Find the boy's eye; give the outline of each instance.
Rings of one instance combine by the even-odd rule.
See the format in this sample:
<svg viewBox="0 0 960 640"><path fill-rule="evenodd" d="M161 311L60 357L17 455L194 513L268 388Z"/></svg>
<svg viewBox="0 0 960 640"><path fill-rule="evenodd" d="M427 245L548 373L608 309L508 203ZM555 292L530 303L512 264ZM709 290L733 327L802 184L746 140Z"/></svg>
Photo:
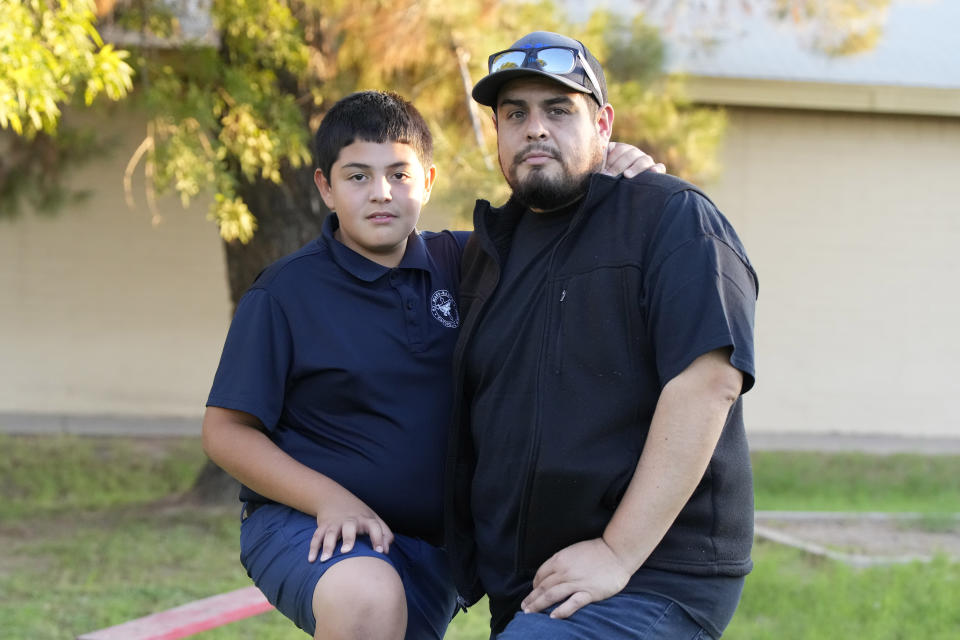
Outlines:
<svg viewBox="0 0 960 640"><path fill-rule="evenodd" d="M397 172L393 174L394 179L399 180L403 180L408 178L409 176L410 175L404 172Z"/></svg>
<svg viewBox="0 0 960 640"><path fill-rule="evenodd" d="M359 173L357 174L352 174L347 177L348 182L349 181L354 181L358 182L362 181L366 179L366 175Z"/></svg>

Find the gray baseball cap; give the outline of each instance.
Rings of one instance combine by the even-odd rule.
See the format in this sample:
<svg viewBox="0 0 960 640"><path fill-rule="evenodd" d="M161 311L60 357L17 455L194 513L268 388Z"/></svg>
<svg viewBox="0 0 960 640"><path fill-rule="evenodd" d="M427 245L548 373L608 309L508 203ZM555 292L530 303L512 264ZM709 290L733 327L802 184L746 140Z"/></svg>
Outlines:
<svg viewBox="0 0 960 640"><path fill-rule="evenodd" d="M514 43L509 49L490 55L488 62L489 74L476 83L472 91L473 97L478 103L496 108L497 97L502 86L511 80L526 76L537 76L546 77L577 91L592 95L601 107L607 103L607 91L603 70L599 62L581 42L559 34L543 31L528 34Z"/></svg>

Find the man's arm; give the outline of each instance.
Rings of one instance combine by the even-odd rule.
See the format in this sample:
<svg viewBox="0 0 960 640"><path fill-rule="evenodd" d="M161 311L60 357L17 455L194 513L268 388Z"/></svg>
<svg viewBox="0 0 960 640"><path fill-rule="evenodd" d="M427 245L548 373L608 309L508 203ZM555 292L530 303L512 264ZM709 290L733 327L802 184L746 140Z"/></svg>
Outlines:
<svg viewBox="0 0 960 640"><path fill-rule="evenodd" d="M229 474L259 494L305 513L317 516L318 527L311 542L308 558L312 563L320 552L320 559L325 560L332 555L338 539L343 538L342 551L349 551L358 533L368 534L375 549L387 552L394 536L387 525L372 509L337 482L297 461L274 444L261 429L260 421L254 416L245 412L210 406L205 412L202 431L203 448L209 457Z"/></svg>
<svg viewBox="0 0 960 640"><path fill-rule="evenodd" d="M555 618L566 618L586 604L607 598L620 592L665 535L701 480L714 451L731 407L741 392L743 374L729 363L729 349L718 349L702 355L666 384L659 398L646 442L632 479L621 502L600 538L580 542L560 550L540 567L534 579L533 590L523 601L522 607L525 612L540 611L556 603L561 603L550 615Z"/></svg>

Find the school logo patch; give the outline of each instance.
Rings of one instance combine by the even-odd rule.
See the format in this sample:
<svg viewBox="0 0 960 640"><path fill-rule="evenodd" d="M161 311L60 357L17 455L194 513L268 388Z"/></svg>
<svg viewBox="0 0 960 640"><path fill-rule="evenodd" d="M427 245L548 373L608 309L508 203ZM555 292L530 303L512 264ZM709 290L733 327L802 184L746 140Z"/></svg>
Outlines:
<svg viewBox="0 0 960 640"><path fill-rule="evenodd" d="M448 290L442 289L434 292L431 298L431 310L433 317L446 327L451 328L457 328L459 325L459 316L455 300Z"/></svg>

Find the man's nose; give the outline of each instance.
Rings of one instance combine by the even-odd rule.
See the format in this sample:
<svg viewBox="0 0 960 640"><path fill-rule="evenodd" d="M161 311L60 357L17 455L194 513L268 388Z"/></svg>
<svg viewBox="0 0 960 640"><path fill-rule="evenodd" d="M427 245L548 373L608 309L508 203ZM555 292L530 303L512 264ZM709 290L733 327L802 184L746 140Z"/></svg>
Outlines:
<svg viewBox="0 0 960 640"><path fill-rule="evenodd" d="M540 140L544 139L549 135L542 117L534 114L530 114L527 119L526 124L526 136L528 140Z"/></svg>

